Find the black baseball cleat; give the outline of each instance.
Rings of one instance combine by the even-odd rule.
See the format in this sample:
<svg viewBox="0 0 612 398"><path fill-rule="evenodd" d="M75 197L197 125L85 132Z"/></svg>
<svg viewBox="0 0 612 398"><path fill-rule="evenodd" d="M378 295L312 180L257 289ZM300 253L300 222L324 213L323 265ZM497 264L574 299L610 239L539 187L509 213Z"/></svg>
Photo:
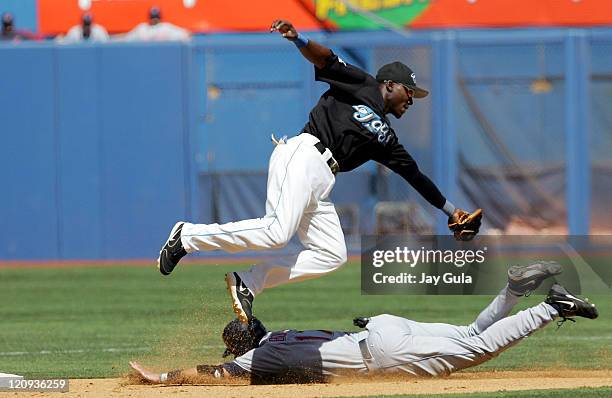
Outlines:
<svg viewBox="0 0 612 398"><path fill-rule="evenodd" d="M252 314L252 307L254 298L254 294L252 292L244 283L236 272L230 272L225 275L225 278L227 289L232 301L232 308L239 320L244 324L248 324L253 317Z"/></svg>
<svg viewBox="0 0 612 398"><path fill-rule="evenodd" d="M539 261L528 265L514 265L508 269L508 291L516 296L521 296L528 295L533 291L539 287L544 280L552 276L561 274L563 270L561 265L553 261Z"/></svg>
<svg viewBox="0 0 612 398"><path fill-rule="evenodd" d="M160 251L160 253L157 262L158 269L162 275L169 275L178 264L181 258L185 256L187 253L181 243L181 233L184 222L177 222L172 229L168 239Z"/></svg>
<svg viewBox="0 0 612 398"><path fill-rule="evenodd" d="M551 288L545 300L545 302L555 308L559 314L559 316L565 319L575 317L577 316L592 319L598 318L598 311L594 304L588 302L588 299L583 299L573 295L562 286L558 284L554 284Z"/></svg>

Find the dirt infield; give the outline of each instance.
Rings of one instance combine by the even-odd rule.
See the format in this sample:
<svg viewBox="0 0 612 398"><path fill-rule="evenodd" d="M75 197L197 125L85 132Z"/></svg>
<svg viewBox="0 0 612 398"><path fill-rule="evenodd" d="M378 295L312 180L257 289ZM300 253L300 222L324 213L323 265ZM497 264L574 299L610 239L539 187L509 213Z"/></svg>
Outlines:
<svg viewBox="0 0 612 398"><path fill-rule="evenodd" d="M505 391L612 386L612 370L556 370L554 371L514 371L492 372L458 373L448 378L436 379L410 379L403 377L377 379L363 377L356 379L340 379L332 383L300 385L295 384L254 386L250 385L137 385L127 379L82 379L70 380L70 391L60 395L64 398L71 397L123 397L138 398L167 396L192 398L206 396L222 398L237 397L245 398L254 397L291 398L392 395L403 394L437 394ZM11 393L10 396L56 397L58 393L42 393Z"/></svg>

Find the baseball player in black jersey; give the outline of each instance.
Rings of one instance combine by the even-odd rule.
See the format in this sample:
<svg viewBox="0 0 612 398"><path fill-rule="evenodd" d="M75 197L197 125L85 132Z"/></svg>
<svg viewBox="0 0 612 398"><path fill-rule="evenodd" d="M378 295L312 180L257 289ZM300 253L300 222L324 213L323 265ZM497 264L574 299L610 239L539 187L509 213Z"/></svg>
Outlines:
<svg viewBox="0 0 612 398"><path fill-rule="evenodd" d="M194 224L186 222L176 223L158 257L158 268L163 275L169 275L184 255L197 251L218 249L230 252L279 248L284 246L296 232L305 248L290 264L269 263L257 265L246 271L230 272L225 276L234 311L244 324L252 317L252 299L266 288L282 284L321 276L338 268L346 262L347 255L343 233L336 211L328 196L334 185L336 173L350 171L370 160L378 161L400 175L432 205L445 213L449 218L449 226L458 239L471 239L479 230L481 210L470 214L456 207L442 195L434 183L420 170L415 161L399 142L387 116L401 117L413 102L413 98L424 98L429 92L416 85L414 72L407 66L399 62L384 65L374 77L362 70L345 62L326 47L300 36L290 22L277 19L270 28L294 43L304 57L315 65L315 79L329 84L330 88L322 96L310 113L309 119L300 134L287 140L274 140L276 145L270 159L267 190L266 213L263 217L224 224Z"/></svg>

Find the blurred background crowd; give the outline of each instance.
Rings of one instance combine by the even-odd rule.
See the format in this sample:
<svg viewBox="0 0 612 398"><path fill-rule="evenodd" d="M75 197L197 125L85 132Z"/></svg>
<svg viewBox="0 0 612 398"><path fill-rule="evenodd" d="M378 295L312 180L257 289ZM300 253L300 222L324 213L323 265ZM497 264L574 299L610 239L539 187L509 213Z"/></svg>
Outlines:
<svg viewBox="0 0 612 398"><path fill-rule="evenodd" d="M81 42L104 42L112 40L127 41L184 41L190 39L190 31L162 20L162 13L160 7L153 6L148 10L147 21L137 25L129 32L110 35L104 26L95 22L92 12L83 12L79 23L71 27L66 33L55 36L46 36L23 29L18 29L15 23L15 19L12 13L6 11L2 15L2 32L0 40L17 42L25 40L37 40L54 39L57 43L70 44Z"/></svg>

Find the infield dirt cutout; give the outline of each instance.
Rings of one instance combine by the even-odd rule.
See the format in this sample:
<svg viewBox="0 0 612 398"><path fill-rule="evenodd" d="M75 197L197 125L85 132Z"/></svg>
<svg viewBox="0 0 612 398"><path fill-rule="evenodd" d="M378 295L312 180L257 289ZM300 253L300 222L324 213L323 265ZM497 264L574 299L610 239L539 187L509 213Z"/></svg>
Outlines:
<svg viewBox="0 0 612 398"><path fill-rule="evenodd" d="M250 385L246 380L243 384L191 385L154 385L136 384L133 378L111 379L70 379L70 391L60 395L64 397L124 397L137 398L170 396L175 397L215 397L222 398L237 397L241 398L258 397L289 398L370 396L408 394L436 394L527 390L612 386L612 370L552 370L548 371L522 371L472 372L458 373L446 378L428 379L397 376L345 378L337 379L330 383L318 384ZM8 393L12 396L58 397L57 393Z"/></svg>

